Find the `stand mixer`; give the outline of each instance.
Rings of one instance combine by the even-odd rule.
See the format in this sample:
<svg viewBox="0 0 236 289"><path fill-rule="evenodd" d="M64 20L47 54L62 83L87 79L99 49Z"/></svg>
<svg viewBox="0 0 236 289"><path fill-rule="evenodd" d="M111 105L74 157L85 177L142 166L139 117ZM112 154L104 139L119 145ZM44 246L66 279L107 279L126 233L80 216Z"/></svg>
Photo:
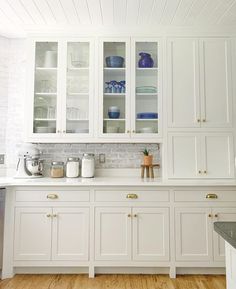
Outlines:
<svg viewBox="0 0 236 289"><path fill-rule="evenodd" d="M41 153L40 152L33 144L22 144L18 152L18 161L17 165L15 178L38 178L43 177L42 174L43 166L43 162L40 158Z"/></svg>

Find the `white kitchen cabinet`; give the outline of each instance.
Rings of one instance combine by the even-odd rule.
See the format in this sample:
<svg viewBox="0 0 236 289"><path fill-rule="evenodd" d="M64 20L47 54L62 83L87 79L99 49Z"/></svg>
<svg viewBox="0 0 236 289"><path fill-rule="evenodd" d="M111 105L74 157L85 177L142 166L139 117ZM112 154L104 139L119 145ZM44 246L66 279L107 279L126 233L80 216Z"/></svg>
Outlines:
<svg viewBox="0 0 236 289"><path fill-rule="evenodd" d="M73 40L41 41L33 40L30 42L32 53L29 58L29 78L27 108L28 108L27 118L27 141L33 141L48 142L52 141L57 142L71 142L85 140L90 138L94 135L93 126L93 76L94 70L93 49L93 40L88 38L78 38Z"/></svg>
<svg viewBox="0 0 236 289"><path fill-rule="evenodd" d="M169 261L169 208L133 208L132 212L133 220L133 260L142 261Z"/></svg>
<svg viewBox="0 0 236 289"><path fill-rule="evenodd" d="M168 138L169 158L169 177L172 178L234 178L234 169L233 136L229 133L198 133L194 134L190 133L170 133Z"/></svg>
<svg viewBox="0 0 236 289"><path fill-rule="evenodd" d="M117 260L157 261L165 261L169 260L169 210L166 208L139 208L109 207L110 208L105 207L101 208L96 208L95 221L95 237L96 241L95 248L95 260L106 260L108 261Z"/></svg>
<svg viewBox="0 0 236 289"><path fill-rule="evenodd" d="M212 243L212 217L210 208L198 208L193 207L189 208L175 208L175 218L176 240L176 261L210 261L212 258L212 250L213 252Z"/></svg>
<svg viewBox="0 0 236 289"><path fill-rule="evenodd" d="M131 209L122 207L105 207L99 208L99 207L95 209L95 260L105 260L109 261L118 260L131 260Z"/></svg>
<svg viewBox="0 0 236 289"><path fill-rule="evenodd" d="M53 219L52 242L52 260L88 260L89 233L89 208L53 208Z"/></svg>
<svg viewBox="0 0 236 289"><path fill-rule="evenodd" d="M15 219L14 252L14 260L35 261L43 260L47 261L54 260L74 260L78 261L83 260L88 260L88 245L89 223L89 208L55 208L22 207L16 208Z"/></svg>
<svg viewBox="0 0 236 289"><path fill-rule="evenodd" d="M229 39L219 38L200 39L202 40L194 39L175 38L168 41L168 54L167 58L168 66L168 93L169 97L168 106L168 126L172 128L194 128L198 127L207 128L223 128L232 127L232 92L231 43Z"/></svg>
<svg viewBox="0 0 236 289"><path fill-rule="evenodd" d="M52 219L51 217L52 213L52 208L29 208L25 207L23 208L16 208L15 213L15 224L14 247L14 260L24 260L26 261L31 260L50 260L51 256L51 241Z"/></svg>
<svg viewBox="0 0 236 289"><path fill-rule="evenodd" d="M169 97L168 102L168 121L170 127L199 127L200 113L200 102L199 95L200 97L199 84L199 60L198 49L199 45L197 39L186 39L172 39L168 41L168 59L167 57L168 65L168 93Z"/></svg>
<svg viewBox="0 0 236 289"><path fill-rule="evenodd" d="M224 222L228 221L232 222L236 222L236 208L213 208L212 210L212 214L214 218L214 221L220 221ZM223 238L217 233L213 230L213 235L214 255L214 260L217 261L225 261L225 242Z"/></svg>
<svg viewBox="0 0 236 289"><path fill-rule="evenodd" d="M161 135L161 98L162 88L161 84L162 80L161 70L162 66L161 53L161 46L160 41L156 38L126 38L101 38L99 44L99 131L99 136L102 140L107 139L143 140L153 142L153 138ZM149 54L153 61L153 67L140 67L139 61L142 53ZM106 59L111 56L120 56L124 59L124 63L119 67L110 67ZM120 114L116 119L109 116L109 107L118 107Z"/></svg>

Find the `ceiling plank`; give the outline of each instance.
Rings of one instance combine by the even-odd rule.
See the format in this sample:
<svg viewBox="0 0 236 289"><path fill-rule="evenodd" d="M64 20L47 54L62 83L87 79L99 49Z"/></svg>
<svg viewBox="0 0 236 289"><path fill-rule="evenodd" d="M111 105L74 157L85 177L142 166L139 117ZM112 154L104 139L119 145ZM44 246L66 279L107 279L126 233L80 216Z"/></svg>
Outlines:
<svg viewBox="0 0 236 289"><path fill-rule="evenodd" d="M83 25L91 25L91 20L89 11L88 7L87 2L86 0L74 0L74 3L77 11L78 17L79 15L80 23Z"/></svg>
<svg viewBox="0 0 236 289"><path fill-rule="evenodd" d="M195 25L203 25L201 24L206 23L206 21L213 13L213 12L219 4L220 4L221 0L208 0L207 4L206 4L198 15L195 20Z"/></svg>
<svg viewBox="0 0 236 289"><path fill-rule="evenodd" d="M209 0L195 0L195 1L189 11L185 18L183 25L184 24L188 26L189 26L194 24L197 17L201 12L207 4L207 1Z"/></svg>
<svg viewBox="0 0 236 289"><path fill-rule="evenodd" d="M170 0L172 1L167 1L167 5L166 5L164 10L163 13L161 21L162 26L163 25L170 25L180 4L181 0Z"/></svg>
<svg viewBox="0 0 236 289"><path fill-rule="evenodd" d="M100 0L101 2L101 7L102 15L103 25L113 25L114 18L113 15L114 11L113 0Z"/></svg>
<svg viewBox="0 0 236 289"><path fill-rule="evenodd" d="M114 24L117 25L124 25L126 24L127 8L127 0L121 0L117 1L114 1ZM122 10L122 14L121 12Z"/></svg>
<svg viewBox="0 0 236 289"><path fill-rule="evenodd" d="M138 24L143 25L148 25L150 21L150 16L152 13L153 7L155 3L155 1L153 0L141 0L140 5L139 11L138 20L137 19Z"/></svg>
<svg viewBox="0 0 236 289"><path fill-rule="evenodd" d="M43 0L33 0L35 4L39 10L40 12L43 16L46 23L46 24L51 25L52 25L56 24L56 20L49 5L48 5L47 1Z"/></svg>
<svg viewBox="0 0 236 289"><path fill-rule="evenodd" d="M46 23L43 16L40 12L37 7L34 3L34 1L30 0L20 0L22 5L24 6L24 8L32 18L37 25L42 25Z"/></svg>
<svg viewBox="0 0 236 289"><path fill-rule="evenodd" d="M24 7L19 0L7 0L13 11L22 19L23 23L27 25L31 25L36 24L31 16L24 8Z"/></svg>
<svg viewBox="0 0 236 289"><path fill-rule="evenodd" d="M3 0L1 2L1 3L0 7L3 12L7 17L8 18L10 19L12 23L19 25L23 24L24 23L22 19L18 16L12 8L7 1Z"/></svg>
<svg viewBox="0 0 236 289"><path fill-rule="evenodd" d="M226 25L236 25L236 2L235 2L222 17L219 21L219 24Z"/></svg>
<svg viewBox="0 0 236 289"><path fill-rule="evenodd" d="M137 23L138 16L139 14L140 0L127 0L127 5L126 20L126 24L131 25L136 25Z"/></svg>
<svg viewBox="0 0 236 289"><path fill-rule="evenodd" d="M69 24L69 23L66 16L64 12L60 1L58 0L46 0L53 14L55 19L56 19L56 24Z"/></svg>
<svg viewBox="0 0 236 289"><path fill-rule="evenodd" d="M186 17L186 16L191 8L194 2L194 0L182 0L179 5L177 10L172 20L171 24L174 25L181 25L183 24Z"/></svg>
<svg viewBox="0 0 236 289"><path fill-rule="evenodd" d="M66 16L68 23L72 25L76 25L80 23L79 17L78 17L76 8L74 4L73 0L60 0L62 8L63 8L64 13Z"/></svg>
<svg viewBox="0 0 236 289"><path fill-rule="evenodd" d="M161 19L164 11L167 4L167 0L155 0L152 11L150 18L150 22L152 25L156 25L160 24Z"/></svg>
<svg viewBox="0 0 236 289"><path fill-rule="evenodd" d="M222 15L224 15L227 10L228 12L228 8L232 7L232 5L236 2L233 0L221 0L221 3L215 8L213 12L210 16L211 17L207 17L207 21L206 22L210 25L216 25L220 18L221 20Z"/></svg>
<svg viewBox="0 0 236 289"><path fill-rule="evenodd" d="M102 22L101 5L99 0L87 0L88 7L91 19L92 25L102 25Z"/></svg>

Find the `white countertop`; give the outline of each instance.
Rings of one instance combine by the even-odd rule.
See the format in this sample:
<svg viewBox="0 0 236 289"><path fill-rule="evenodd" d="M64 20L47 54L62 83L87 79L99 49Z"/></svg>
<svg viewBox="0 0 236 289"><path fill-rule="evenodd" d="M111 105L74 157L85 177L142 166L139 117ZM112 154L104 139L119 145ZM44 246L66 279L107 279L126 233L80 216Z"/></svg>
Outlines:
<svg viewBox="0 0 236 289"><path fill-rule="evenodd" d="M2 177L4 178L0 178L0 187L25 186L197 186L195 187L204 186L236 186L236 180L162 180L157 178L151 179L142 179L139 177L97 177L89 179L81 178L72 179L66 178L55 179L51 178L24 179L6 178Z"/></svg>

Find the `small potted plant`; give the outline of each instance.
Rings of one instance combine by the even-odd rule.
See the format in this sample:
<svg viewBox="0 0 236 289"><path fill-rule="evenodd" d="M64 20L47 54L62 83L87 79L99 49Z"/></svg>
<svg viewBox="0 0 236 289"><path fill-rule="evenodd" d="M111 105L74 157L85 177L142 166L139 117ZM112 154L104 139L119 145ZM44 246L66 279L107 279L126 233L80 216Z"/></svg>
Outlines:
<svg viewBox="0 0 236 289"><path fill-rule="evenodd" d="M144 157L143 161L145 166L147 166L152 165L153 161L153 155L150 154L150 150L148 150L145 148L142 152L144 156Z"/></svg>

